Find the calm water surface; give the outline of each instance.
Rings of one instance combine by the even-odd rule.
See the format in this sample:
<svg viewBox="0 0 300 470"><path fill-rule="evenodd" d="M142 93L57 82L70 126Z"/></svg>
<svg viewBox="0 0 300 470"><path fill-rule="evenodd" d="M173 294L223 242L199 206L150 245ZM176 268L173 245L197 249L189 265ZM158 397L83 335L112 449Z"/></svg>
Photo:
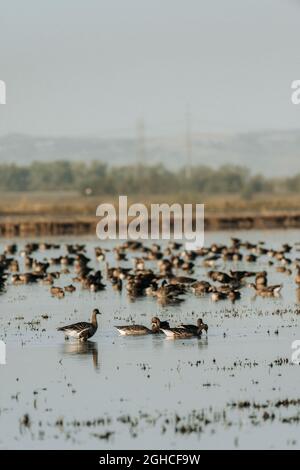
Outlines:
<svg viewBox="0 0 300 470"><path fill-rule="evenodd" d="M229 300L213 303L209 297L184 296L185 301L175 306L160 306L153 297L129 301L125 288L121 294L114 291L108 281L106 291L91 293L77 285L77 291L61 300L51 297L48 286L38 285L13 286L9 280L6 292L0 294L0 337L7 344L7 365L0 365L0 449L39 448L157 448L209 449L214 448L299 448L300 414L300 367L291 363L291 342L300 338L299 323L299 300L293 276L277 273L274 267L268 267L269 257L261 257L256 264L220 262L217 269L226 270L230 269L269 270L269 283L283 283L282 297L275 299L254 298L252 289L242 288L242 299L233 304ZM195 322L200 315L209 326L207 338L174 341L166 339L164 335L134 338L119 336L113 325L132 321L147 325L154 314L175 324L182 321ZM87 344L65 340L56 327L72 322L89 319L91 311L97 306L101 312L97 334ZM279 248L283 242L295 243L300 241L299 231L239 232L237 236L250 241L265 240L268 247ZM111 243L100 243L94 238L57 238L50 241L62 242L62 250L51 250L33 255L37 258L57 256L64 251L63 243L87 243L87 253L92 259L91 266L105 270L103 265L95 260L94 247L99 245L111 248ZM230 234L219 232L206 234L206 244L213 242L228 243ZM193 277L204 279L207 271L198 257ZM62 276L54 285L65 286L71 282L72 274ZM19 251L28 240L17 240ZM113 255L108 254L108 260L116 266ZM1 240L0 248L1 253L7 241ZM291 259L300 255L294 248ZM23 423L25 413L29 418L29 423ZM132 267L132 261L119 264ZM286 399L294 401L283 404Z"/></svg>

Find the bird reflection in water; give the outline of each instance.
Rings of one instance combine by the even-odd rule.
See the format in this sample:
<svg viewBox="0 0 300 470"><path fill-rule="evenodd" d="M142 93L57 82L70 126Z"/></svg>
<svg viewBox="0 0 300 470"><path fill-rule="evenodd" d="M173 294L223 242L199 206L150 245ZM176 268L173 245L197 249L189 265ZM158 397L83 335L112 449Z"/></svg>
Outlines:
<svg viewBox="0 0 300 470"><path fill-rule="evenodd" d="M68 355L72 355L85 356L92 355L93 365L95 370L100 370L100 366L98 354L98 345L96 342L92 341L81 342L77 341L65 341L63 348L63 354Z"/></svg>

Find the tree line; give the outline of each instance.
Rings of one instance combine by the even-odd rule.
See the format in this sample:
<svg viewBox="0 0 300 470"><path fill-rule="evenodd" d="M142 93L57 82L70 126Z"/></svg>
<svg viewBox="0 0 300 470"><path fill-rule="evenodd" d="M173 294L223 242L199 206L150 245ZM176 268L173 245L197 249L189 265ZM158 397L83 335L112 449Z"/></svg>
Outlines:
<svg viewBox="0 0 300 470"><path fill-rule="evenodd" d="M257 193L267 193L296 192L300 191L300 173L292 177L278 178L267 178L259 174L254 175L245 167L233 165L224 165L216 169L203 165L194 166L187 176L185 169L171 170L161 164L150 166L136 165L110 166L101 162L83 163L64 161L55 161L53 162L35 162L28 166L20 166L13 164L0 164L0 191L46 191L73 190L86 194L168 194L181 192L214 194L231 193L238 193L245 196L250 196Z"/></svg>

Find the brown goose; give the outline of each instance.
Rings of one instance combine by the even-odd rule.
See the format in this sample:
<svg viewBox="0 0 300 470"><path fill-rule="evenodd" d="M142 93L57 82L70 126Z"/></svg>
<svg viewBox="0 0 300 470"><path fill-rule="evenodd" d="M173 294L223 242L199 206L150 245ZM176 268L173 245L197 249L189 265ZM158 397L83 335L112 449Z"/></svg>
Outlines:
<svg viewBox="0 0 300 470"><path fill-rule="evenodd" d="M203 330L207 333L208 329L208 325L204 323L202 319L198 319L197 321L197 325L189 324L180 324L179 327L191 332L195 335L197 336L201 336Z"/></svg>
<svg viewBox="0 0 300 470"><path fill-rule="evenodd" d="M58 298L62 298L66 295L65 294L64 290L60 287L56 286L52 286L50 289L50 291L51 295L56 297Z"/></svg>
<svg viewBox="0 0 300 470"><path fill-rule="evenodd" d="M169 328L169 321L163 321L162 323L158 317L153 317L151 321L152 325L152 329L145 327L147 326L133 324L135 325L115 326L115 327L119 332L122 335L141 335L154 334L159 333L162 328Z"/></svg>
<svg viewBox="0 0 300 470"><path fill-rule="evenodd" d="M182 326L178 326L180 327L172 328L161 328L161 330L167 337L175 339L177 338L180 339L190 338L196 336L202 335L198 333L198 329L195 333L195 329L185 328ZM194 326L192 325L185 325L188 326Z"/></svg>
<svg viewBox="0 0 300 470"><path fill-rule="evenodd" d="M92 313L91 321L90 323L86 322L80 322L62 327L57 328L58 331L63 331L65 334L65 338L72 337L79 339L81 341L86 341L90 338L96 333L98 326L97 317L100 313L98 309L94 309Z"/></svg>
<svg viewBox="0 0 300 470"><path fill-rule="evenodd" d="M298 265L297 267L297 273L295 279L295 283L299 285L300 285L300 268Z"/></svg>
<svg viewBox="0 0 300 470"><path fill-rule="evenodd" d="M75 291L76 291L76 287L71 284L64 287L64 289L65 291L71 293Z"/></svg>
<svg viewBox="0 0 300 470"><path fill-rule="evenodd" d="M252 283L248 286L254 288L257 295L259 295L263 297L273 297L279 296L280 292L282 288L282 285L261 286L258 286Z"/></svg>
<svg viewBox="0 0 300 470"><path fill-rule="evenodd" d="M212 287L210 283L206 281L197 281L191 285L191 290L196 294L202 294L210 292L212 289Z"/></svg>

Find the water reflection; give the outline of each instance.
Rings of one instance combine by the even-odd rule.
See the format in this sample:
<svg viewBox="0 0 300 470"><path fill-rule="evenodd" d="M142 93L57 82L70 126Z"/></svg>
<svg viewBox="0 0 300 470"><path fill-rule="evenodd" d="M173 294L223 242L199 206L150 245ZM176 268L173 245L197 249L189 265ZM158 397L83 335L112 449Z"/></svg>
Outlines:
<svg viewBox="0 0 300 470"><path fill-rule="evenodd" d="M198 349L206 349L208 345L208 337L203 335L200 337L183 338L179 338L165 337L164 343L169 346L170 345L174 345L175 348L181 348L189 345L197 344Z"/></svg>
<svg viewBox="0 0 300 470"><path fill-rule="evenodd" d="M98 345L96 342L92 341L81 342L77 341L65 341L63 348L63 354L66 355L86 356L91 355L93 363L95 370L100 370L100 366L98 350Z"/></svg>

